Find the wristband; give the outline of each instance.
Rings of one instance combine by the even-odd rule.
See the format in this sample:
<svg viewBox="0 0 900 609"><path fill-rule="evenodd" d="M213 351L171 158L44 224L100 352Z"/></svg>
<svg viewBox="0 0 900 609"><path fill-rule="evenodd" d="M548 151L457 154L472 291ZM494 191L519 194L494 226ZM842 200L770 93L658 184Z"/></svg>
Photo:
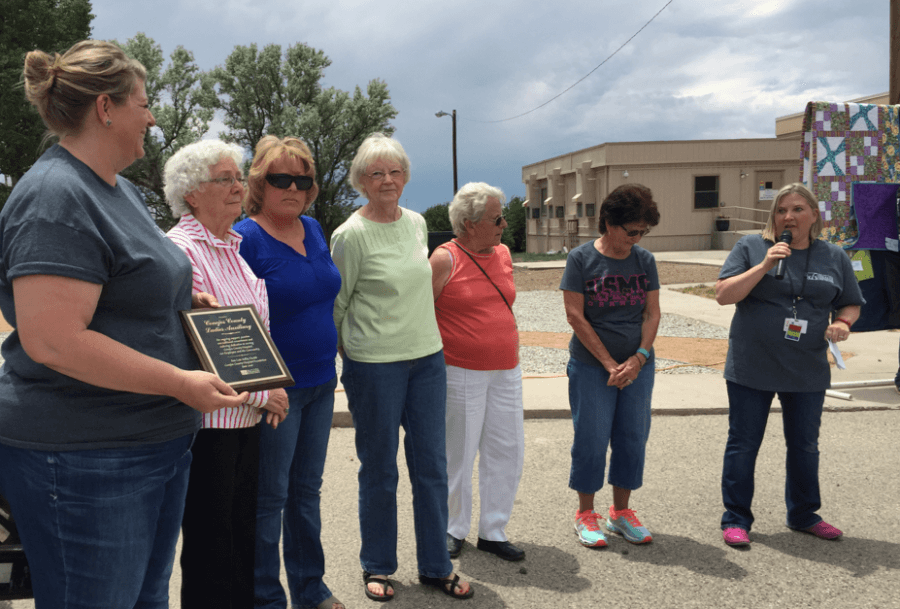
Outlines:
<svg viewBox="0 0 900 609"><path fill-rule="evenodd" d="M848 329L851 329L852 325L850 321L845 318L841 317L838 317L834 320L837 322L838 321L845 323L847 325Z"/></svg>
<svg viewBox="0 0 900 609"><path fill-rule="evenodd" d="M644 348L640 348L635 352L644 356L645 360L649 360L650 353L645 349Z"/></svg>

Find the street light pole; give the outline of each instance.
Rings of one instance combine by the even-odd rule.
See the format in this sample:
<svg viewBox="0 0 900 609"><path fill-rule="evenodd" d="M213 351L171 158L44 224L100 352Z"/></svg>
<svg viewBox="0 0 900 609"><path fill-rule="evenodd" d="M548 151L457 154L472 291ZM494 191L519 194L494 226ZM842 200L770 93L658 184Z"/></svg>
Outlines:
<svg viewBox="0 0 900 609"><path fill-rule="evenodd" d="M451 116L452 120L452 145L453 167L453 177L454 197L458 189L457 166L457 151L456 110L454 109L451 114L440 111L436 113L436 117Z"/></svg>

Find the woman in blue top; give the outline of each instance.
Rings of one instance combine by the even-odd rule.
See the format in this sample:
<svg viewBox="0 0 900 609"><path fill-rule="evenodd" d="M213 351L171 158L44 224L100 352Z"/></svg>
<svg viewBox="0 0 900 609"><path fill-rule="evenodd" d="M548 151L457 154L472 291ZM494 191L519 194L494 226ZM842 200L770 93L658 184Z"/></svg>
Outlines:
<svg viewBox="0 0 900 609"><path fill-rule="evenodd" d="M256 534L255 607L286 608L287 599L280 582L279 539L284 528L283 552L292 605L301 608L344 609L323 582L324 557L320 539L320 489L332 421L336 375L335 365L337 336L332 316L334 302L341 285L341 278L332 260L320 224L304 214L319 194L312 155L307 145L297 138L266 136L259 141L249 173L245 209L249 217L233 227L243 238L240 252L258 278L265 280L269 301L271 335L297 384L287 389L290 415L275 429L264 425L261 436Z"/></svg>

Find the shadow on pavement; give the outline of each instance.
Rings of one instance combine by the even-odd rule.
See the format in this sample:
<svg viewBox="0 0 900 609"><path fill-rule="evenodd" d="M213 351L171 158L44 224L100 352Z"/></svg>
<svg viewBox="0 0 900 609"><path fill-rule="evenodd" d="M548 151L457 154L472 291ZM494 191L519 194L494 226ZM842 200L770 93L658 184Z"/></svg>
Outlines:
<svg viewBox="0 0 900 609"><path fill-rule="evenodd" d="M476 577L482 582L505 587L531 587L544 590L568 594L586 590L592 586L591 580L579 575L581 565L575 556L558 548L527 543L516 543L526 554L526 559L520 562L512 563L504 561L491 554L478 550L468 543L459 559L460 570Z"/></svg>
<svg viewBox="0 0 900 609"><path fill-rule="evenodd" d="M855 577L865 577L875 574L881 569L900 570L900 544L848 536L836 541L825 541L800 532L788 531L771 535L752 534L753 541L789 556L833 566L845 569Z"/></svg>
<svg viewBox="0 0 900 609"><path fill-rule="evenodd" d="M654 533L652 543L644 545L631 545L621 539L611 538L609 549L620 555L625 560L656 566L679 566L697 574L729 580L742 580L749 574L744 568L728 560L730 549L725 546L716 546L700 543L687 537Z"/></svg>

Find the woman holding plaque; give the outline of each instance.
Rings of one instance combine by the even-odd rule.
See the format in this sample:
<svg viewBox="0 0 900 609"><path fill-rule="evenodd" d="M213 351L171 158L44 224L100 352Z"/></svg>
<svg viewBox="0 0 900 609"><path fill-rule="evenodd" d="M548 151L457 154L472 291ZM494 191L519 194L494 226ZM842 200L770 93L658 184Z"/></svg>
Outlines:
<svg viewBox="0 0 900 609"><path fill-rule="evenodd" d="M274 430L285 417L288 405L285 390L252 392L243 404L203 415L202 427L192 448L193 458L182 526L183 537L181 558L182 578L181 603L183 608L228 607L241 608L253 606L256 497L262 408L267 410L267 420ZM253 304L268 329L269 305L264 282L256 277L239 253L242 237L230 227L240 213L244 191L240 147L215 140L205 140L180 148L165 165L165 191L173 216L181 220L167 235L190 259L193 270L193 292L211 294L221 306Z"/></svg>
<svg viewBox="0 0 900 609"><path fill-rule="evenodd" d="M85 40L60 55L34 50L25 57L25 95L57 140L16 184L0 215L0 310L14 330L3 346L4 363L0 378L0 491L9 500L28 560L37 607L168 607L169 580L181 523L191 455L189 450L203 413L239 405L247 399L212 374L201 371L182 330L178 311L192 307L191 266L181 251L160 234L137 187L117 174L144 155L145 136L155 123L144 88L145 69L111 43Z"/></svg>
<svg viewBox="0 0 900 609"><path fill-rule="evenodd" d="M325 564L321 542L320 491L333 414L334 393L337 382L335 364L337 337L332 318L333 304L342 280L332 261L321 226L305 213L318 195L314 162L309 148L299 138L267 136L259 140L249 174L245 209L249 217L234 227L243 237L241 253L258 277L265 280L269 296L272 337L296 383L286 390L292 413L277 429L264 428L262 432L256 535L255 606L285 609L288 600L280 581L279 541L283 532L283 555L292 607L344 609L323 581Z"/></svg>
<svg viewBox="0 0 900 609"><path fill-rule="evenodd" d="M388 577L397 570L397 516L396 493L399 476L396 461L401 425L405 431L404 445L412 488L419 577L421 583L436 587L453 598L464 599L474 595L468 583L455 576L445 543L448 519L448 484L445 448L446 374L441 337L435 316L425 221L421 215L398 205L410 172L409 159L399 142L380 133L369 136L360 147L350 169L350 183L368 201L332 235L332 255L344 281L334 307L334 319L343 360L342 380L354 422L359 469L359 514L362 542L360 555L366 596L375 601L390 601L395 591Z"/></svg>

